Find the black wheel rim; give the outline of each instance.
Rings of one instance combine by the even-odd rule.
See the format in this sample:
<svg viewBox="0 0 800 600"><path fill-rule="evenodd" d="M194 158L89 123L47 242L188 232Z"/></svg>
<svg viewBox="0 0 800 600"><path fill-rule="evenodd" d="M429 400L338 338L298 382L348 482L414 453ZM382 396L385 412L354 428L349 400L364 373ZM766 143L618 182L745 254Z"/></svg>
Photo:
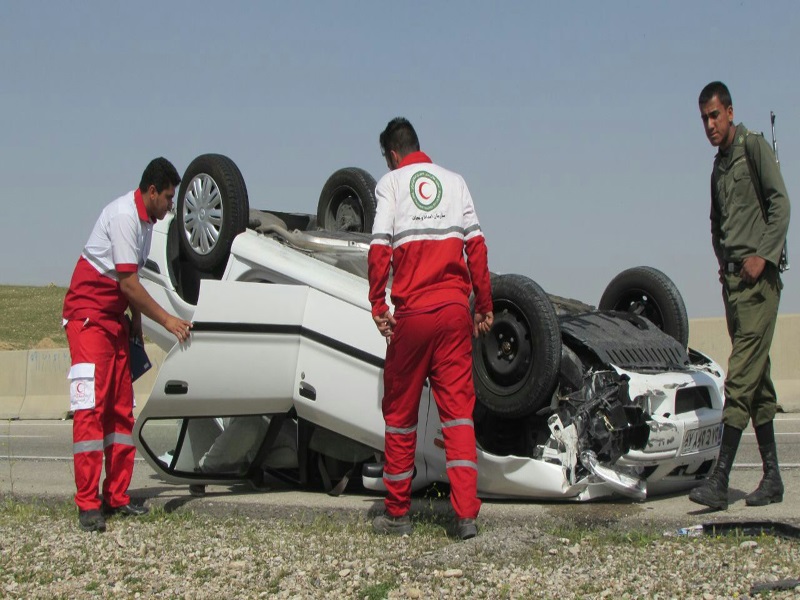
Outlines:
<svg viewBox="0 0 800 600"><path fill-rule="evenodd" d="M356 192L348 186L343 186L335 190L332 195L325 214L325 221L324 225L326 229L337 231L364 232L364 217L363 212L359 198Z"/></svg>
<svg viewBox="0 0 800 600"><path fill-rule="evenodd" d="M664 319L663 312L657 302L645 290L631 290L620 298L614 306L614 310L631 313L646 318L662 330L664 329Z"/></svg>
<svg viewBox="0 0 800 600"><path fill-rule="evenodd" d="M478 375L486 386L496 395L511 395L521 388L531 379L534 354L530 332L531 327L519 306L509 301L497 301L495 305L494 322L491 330L480 343L478 359Z"/></svg>

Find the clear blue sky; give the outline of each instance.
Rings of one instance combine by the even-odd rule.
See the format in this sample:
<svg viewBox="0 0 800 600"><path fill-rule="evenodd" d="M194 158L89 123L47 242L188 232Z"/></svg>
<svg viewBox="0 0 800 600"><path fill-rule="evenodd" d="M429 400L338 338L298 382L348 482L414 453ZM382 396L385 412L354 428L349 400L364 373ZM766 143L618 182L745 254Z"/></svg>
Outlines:
<svg viewBox="0 0 800 600"><path fill-rule="evenodd" d="M75 262L102 206L136 186L145 164L158 154L170 158L181 173L196 155L213 151L229 155L243 171L253 208L314 212L323 182L338 167L360 166L379 178L386 168L378 149L377 136L391 117L405 115L416 125L424 149L437 162L462 173L469 183L488 242L491 270L527 274L548 291L596 304L608 281L627 266L650 265L665 271L682 290L690 317L720 316L722 307L709 231L709 176L715 152L704 136L696 101L700 89L711 80L723 79L732 90L736 120L769 135L769 110L776 112L780 159L791 199L800 199L800 81L798 77L800 10L799 2L372 2L55 2L6 0L0 4L0 173L2 200L0 284L67 284ZM800 212L789 229L795 267L786 274L781 312L800 312Z"/></svg>

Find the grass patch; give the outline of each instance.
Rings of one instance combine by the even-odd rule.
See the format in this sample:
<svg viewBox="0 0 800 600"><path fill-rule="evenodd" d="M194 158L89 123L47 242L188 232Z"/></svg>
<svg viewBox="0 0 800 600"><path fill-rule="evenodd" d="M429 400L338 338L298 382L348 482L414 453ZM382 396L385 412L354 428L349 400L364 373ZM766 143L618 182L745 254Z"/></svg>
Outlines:
<svg viewBox="0 0 800 600"><path fill-rule="evenodd" d="M280 590L280 583L283 579L292 573L287 569L280 569L276 574L271 577L267 583L267 591L271 594L277 594Z"/></svg>
<svg viewBox="0 0 800 600"><path fill-rule="evenodd" d="M595 546L622 545L637 547L643 547L655 541L663 540L663 532L656 528L645 528L634 530L626 530L600 526L588 527L565 523L562 523L548 531L552 536L569 540L571 544L585 542Z"/></svg>
<svg viewBox="0 0 800 600"><path fill-rule="evenodd" d="M171 564L170 572L176 575L184 575L187 573L188 569L187 563L182 559L175 561Z"/></svg>
<svg viewBox="0 0 800 600"><path fill-rule="evenodd" d="M360 592L359 596L367 600L383 600L387 598L389 594L395 587L394 582L385 581L364 587Z"/></svg>
<svg viewBox="0 0 800 600"><path fill-rule="evenodd" d="M18 520L23 523L43 518L43 517L56 519L69 518L74 518L77 514L75 505L71 501L63 500L33 499L22 501L9 497L5 497L0 500L0 517L10 520Z"/></svg>
<svg viewBox="0 0 800 600"><path fill-rule="evenodd" d="M66 335L61 325L62 309L66 288L51 284L47 286L0 286L0 350L24 350L38 348L60 348L67 347Z"/></svg>

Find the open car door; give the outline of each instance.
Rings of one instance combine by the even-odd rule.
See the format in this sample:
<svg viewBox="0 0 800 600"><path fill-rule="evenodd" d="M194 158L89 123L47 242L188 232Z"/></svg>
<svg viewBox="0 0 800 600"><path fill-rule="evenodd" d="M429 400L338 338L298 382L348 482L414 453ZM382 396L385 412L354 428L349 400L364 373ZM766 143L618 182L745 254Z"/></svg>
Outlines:
<svg viewBox="0 0 800 600"><path fill-rule="evenodd" d="M321 430L331 433L340 448L350 442L358 449L353 460L382 451L384 426L380 408L385 342L377 333L367 310L306 286L206 280L201 285L190 342L174 345L164 360L149 400L139 416L133 434L140 453L161 478L172 483L231 483L248 479L262 469L291 469L301 484L307 478L308 454Z"/></svg>

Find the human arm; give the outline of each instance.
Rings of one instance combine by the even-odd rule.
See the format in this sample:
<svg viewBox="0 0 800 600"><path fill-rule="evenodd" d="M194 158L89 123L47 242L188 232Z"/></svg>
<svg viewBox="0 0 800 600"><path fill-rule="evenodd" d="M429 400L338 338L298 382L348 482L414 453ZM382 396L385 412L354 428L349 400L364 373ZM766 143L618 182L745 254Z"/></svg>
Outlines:
<svg viewBox="0 0 800 600"><path fill-rule="evenodd" d="M386 300L386 291L391 267L395 204L395 196L390 176L384 176L378 183L376 189L376 197L377 201L376 214L373 224L372 237L368 254L368 266L369 298L373 318L381 334L387 337L391 336L394 320Z"/></svg>
<svg viewBox="0 0 800 600"><path fill-rule="evenodd" d="M159 324L176 337L181 342L188 339L192 323L171 315L158 304L141 284L137 272L120 272L119 277L120 289L128 300L132 310L139 314L139 328L141 332L141 318L142 314Z"/></svg>
<svg viewBox="0 0 800 600"><path fill-rule="evenodd" d="M718 277L721 284L724 279L724 270L721 245L720 240L721 236L720 217L718 206L718 202L716 194L716 184L714 174L712 171L711 182L711 202L710 213L711 231L712 247L718 262Z"/></svg>
<svg viewBox="0 0 800 600"><path fill-rule="evenodd" d="M128 301L132 314L132 334L142 337L141 315L143 314L161 325L181 342L188 338L192 324L169 314L153 299L140 282L138 272L141 248L139 236L138 215L121 212L110 222L109 231L112 257L119 280L120 290Z"/></svg>
<svg viewBox="0 0 800 600"><path fill-rule="evenodd" d="M465 233L465 250L467 258L467 264L475 298L475 309L473 331L474 336L487 333L491 328L493 321L493 307L491 289L490 274L488 268L488 252L485 241L477 216L472 198L465 182L462 179L463 218Z"/></svg>
<svg viewBox="0 0 800 600"><path fill-rule="evenodd" d="M143 340L143 333L141 317L141 312L130 306L131 315L131 319L130 338L141 341Z"/></svg>

